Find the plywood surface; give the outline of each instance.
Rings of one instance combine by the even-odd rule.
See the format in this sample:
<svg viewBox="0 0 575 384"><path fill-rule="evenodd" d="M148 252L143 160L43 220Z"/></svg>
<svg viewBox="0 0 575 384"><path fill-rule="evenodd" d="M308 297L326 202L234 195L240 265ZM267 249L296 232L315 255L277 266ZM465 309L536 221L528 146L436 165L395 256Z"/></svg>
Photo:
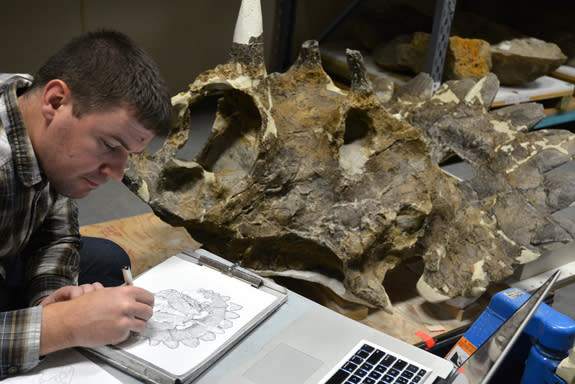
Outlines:
<svg viewBox="0 0 575 384"><path fill-rule="evenodd" d="M563 80L568 82L575 83L575 67L565 65L561 65L557 70L552 73L552 76Z"/></svg>
<svg viewBox="0 0 575 384"><path fill-rule="evenodd" d="M132 271L135 276L166 259L171 256L175 255L185 248L194 250L201 246L187 232L184 228L173 227L160 219L152 213L80 227L80 231L83 236L99 237L108 239L117 243L129 254L132 264Z"/></svg>
<svg viewBox="0 0 575 384"><path fill-rule="evenodd" d="M562 99L563 104L568 105L571 101L575 86L565 81L548 76L542 76L532 82L513 87L509 86L500 86L499 90L491 106L496 107L526 102L539 101L553 99Z"/></svg>

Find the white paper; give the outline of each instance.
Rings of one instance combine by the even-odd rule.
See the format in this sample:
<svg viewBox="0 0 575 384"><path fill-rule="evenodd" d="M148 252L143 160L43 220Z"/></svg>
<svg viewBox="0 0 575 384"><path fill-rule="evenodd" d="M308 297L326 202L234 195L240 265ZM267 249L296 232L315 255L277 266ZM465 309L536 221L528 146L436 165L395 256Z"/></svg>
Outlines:
<svg viewBox="0 0 575 384"><path fill-rule="evenodd" d="M175 375L182 375L195 367L219 348L239 330L248 323L275 300L275 296L255 288L248 284L207 267L203 267L173 256L134 280L134 285L147 289L155 295L154 315L148 322L148 331L138 334L118 347L149 362Z"/></svg>
<svg viewBox="0 0 575 384"><path fill-rule="evenodd" d="M44 358L38 366L28 373L4 379L1 383L12 384L74 384L118 384L122 383L99 366L75 350L70 349L53 353Z"/></svg>

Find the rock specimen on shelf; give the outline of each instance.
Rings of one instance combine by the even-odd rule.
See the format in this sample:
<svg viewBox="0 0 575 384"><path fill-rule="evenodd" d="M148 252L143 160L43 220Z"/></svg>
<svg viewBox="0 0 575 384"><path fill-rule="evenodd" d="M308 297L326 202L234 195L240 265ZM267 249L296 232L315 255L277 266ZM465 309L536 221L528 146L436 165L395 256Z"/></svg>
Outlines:
<svg viewBox="0 0 575 384"><path fill-rule="evenodd" d="M387 70L417 73L423 72L425 68L425 60L427 49L429 42L429 35L424 33L411 34L401 35L388 42L378 44L372 51L373 58L376 64Z"/></svg>
<svg viewBox="0 0 575 384"><path fill-rule="evenodd" d="M452 35L449 39L449 46L446 54L443 79L450 80L469 78L477 80L487 75L491 68L491 60L490 45L486 41L478 39L466 39ZM383 68L394 71L409 71L416 74L424 72L430 38L430 34L419 32L409 35L401 35L391 41L380 44L373 50L374 61Z"/></svg>
<svg viewBox="0 0 575 384"><path fill-rule="evenodd" d="M422 259L423 271L416 285L421 295L431 301L441 301L458 296L479 296L491 282L500 281L513 274L514 266L534 260L544 251L574 239L575 227L571 221L552 215L575 200L574 176L560 174L560 166L573 160L575 136L568 131L529 131L544 115L537 103L488 111L499 84L492 74L477 82L466 80L446 82L431 96L432 80L426 75L420 75L381 102L376 96L358 51L347 51L352 87L346 91L336 86L322 68L317 41L306 41L295 64L285 73L266 74L261 34L247 39L233 39L231 61L200 74L186 91L173 97L175 120L171 133L159 151L131 156L124 182L166 222L183 227L208 250L262 274L291 276L323 284L345 300L390 310L392 306L385 290L386 274L406 260ZM192 162L178 158L178 151L187 143L190 126L190 108L211 96L220 97L211 135L199 155ZM442 171L437 162L454 154L467 161L475 172L471 179L464 182Z"/></svg>
<svg viewBox="0 0 575 384"><path fill-rule="evenodd" d="M547 42L534 38L521 38L504 41L491 47L491 52L493 65L492 70L498 77L502 85L518 85L532 81L540 77L551 73L567 60L567 58L556 44Z"/></svg>
<svg viewBox="0 0 575 384"><path fill-rule="evenodd" d="M491 45L482 39L472 39L450 36L445 61L443 77L444 81L468 78L478 80L491 72L495 73L502 85L515 86L532 81L541 76L550 74L562 64L566 62L567 58L556 44L533 38L520 38L504 41L496 45ZM391 40L377 45L372 53L375 62L384 69L392 71L419 73L424 72L430 38L429 34L421 32L416 32L408 35L401 35Z"/></svg>
<svg viewBox="0 0 575 384"><path fill-rule="evenodd" d="M448 80L453 80L469 78L477 80L489 73L492 65L491 58L489 54L490 46L486 41L479 39L468 39L455 36L449 37L449 46L446 58L445 67L447 72L446 75Z"/></svg>
<svg viewBox="0 0 575 384"><path fill-rule="evenodd" d="M541 3L536 6L526 7L518 0L514 5L507 2L504 8L495 1L469 3L456 9L451 23L451 35L469 39L481 39L493 45L509 40L529 38L530 37L556 44L567 58L565 64L575 67L575 37L573 23L575 8ZM435 10L433 1L393 0L384 2L373 0L364 0L350 17L351 21L350 26L345 30L346 24L338 28L339 39L353 37L358 44L354 48L365 49L372 52L376 46L382 45L401 35L408 35L418 31L431 32ZM345 47L353 47L349 42ZM506 79L501 83L507 85ZM545 19L553 21L545 23ZM543 74L552 73L547 71Z"/></svg>

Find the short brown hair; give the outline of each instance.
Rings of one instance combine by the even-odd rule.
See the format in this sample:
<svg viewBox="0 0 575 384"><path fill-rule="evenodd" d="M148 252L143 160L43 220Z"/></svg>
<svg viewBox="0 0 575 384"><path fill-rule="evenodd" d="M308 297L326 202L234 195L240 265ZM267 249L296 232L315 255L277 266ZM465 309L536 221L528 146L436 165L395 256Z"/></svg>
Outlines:
<svg viewBox="0 0 575 384"><path fill-rule="evenodd" d="M158 135L165 136L170 129L172 116L172 110L169 92L166 84L160 73L158 66L150 56L126 35L116 31L104 30L85 34L73 39L48 59L35 75L31 89L41 88L54 79L63 80L71 90L74 103L74 114L78 116L88 112L103 111L118 107L132 108L136 118L141 124Z"/></svg>

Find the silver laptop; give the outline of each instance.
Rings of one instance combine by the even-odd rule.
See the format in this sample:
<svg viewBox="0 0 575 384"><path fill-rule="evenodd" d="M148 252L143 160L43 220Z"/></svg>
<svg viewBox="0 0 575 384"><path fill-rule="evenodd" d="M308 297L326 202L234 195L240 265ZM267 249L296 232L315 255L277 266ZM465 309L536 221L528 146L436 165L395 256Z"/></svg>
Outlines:
<svg viewBox="0 0 575 384"><path fill-rule="evenodd" d="M367 342L384 347L389 352L393 351L397 358L421 367L426 370L425 378L420 383L433 383L437 377L447 378L454 368L453 363L374 329L321 306L317 305L311 307L268 343L245 364L231 372L220 384L315 384L328 381L331 375L337 371L342 360L354 353Z"/></svg>
<svg viewBox="0 0 575 384"><path fill-rule="evenodd" d="M218 384L344 384L364 383L368 384L405 383L487 383L557 278L556 272L472 355L460 366L455 366L453 362L411 345L318 305L312 306L268 342L244 363L231 370Z"/></svg>

